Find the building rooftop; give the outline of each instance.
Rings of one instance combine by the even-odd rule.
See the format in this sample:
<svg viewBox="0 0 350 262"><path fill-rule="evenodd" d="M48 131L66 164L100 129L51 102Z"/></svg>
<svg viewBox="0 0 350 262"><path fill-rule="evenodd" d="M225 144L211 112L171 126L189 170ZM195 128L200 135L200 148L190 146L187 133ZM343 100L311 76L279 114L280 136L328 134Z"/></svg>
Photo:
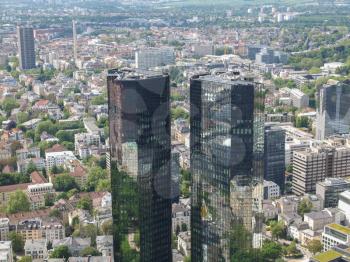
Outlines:
<svg viewBox="0 0 350 262"><path fill-rule="evenodd" d="M328 227L335 230L345 234L350 235L350 228L348 227L343 226L335 223L333 223L326 226Z"/></svg>
<svg viewBox="0 0 350 262"><path fill-rule="evenodd" d="M108 75L109 77L113 77L113 76L117 78L117 80L121 80L126 81L131 80L129 81L136 80L147 79L163 77L165 75L161 72L151 71L147 70L137 69L123 68L125 69L112 69L108 71Z"/></svg>
<svg viewBox="0 0 350 262"><path fill-rule="evenodd" d="M333 261L338 258L342 257L342 254L334 250L329 250L329 251L322 253L319 254L314 257L313 260L319 262L329 262Z"/></svg>

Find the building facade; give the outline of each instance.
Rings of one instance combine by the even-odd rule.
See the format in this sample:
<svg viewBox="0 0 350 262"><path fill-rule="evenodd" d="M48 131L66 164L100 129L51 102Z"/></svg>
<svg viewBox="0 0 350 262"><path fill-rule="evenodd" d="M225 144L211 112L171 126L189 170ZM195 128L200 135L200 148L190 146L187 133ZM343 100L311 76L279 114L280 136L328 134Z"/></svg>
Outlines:
<svg viewBox="0 0 350 262"><path fill-rule="evenodd" d="M298 195L302 195L306 193L316 193L316 183L331 177L345 177L350 176L350 152L349 139L333 137L335 138L326 140L321 143L314 143L311 147L304 150L294 151L293 156L293 174L292 189L294 194Z"/></svg>
<svg viewBox="0 0 350 262"><path fill-rule="evenodd" d="M276 183L280 188L281 192L284 192L285 182L285 171L286 167L285 162L285 142L286 136L285 131L281 128L272 124L266 124L265 127L265 147L264 145L265 150L264 159L265 157L264 166L264 179L268 181L272 181Z"/></svg>
<svg viewBox="0 0 350 262"><path fill-rule="evenodd" d="M350 82L345 82L330 81L320 89L317 95L318 96L317 100L319 101L317 108L316 131L316 135L317 139L322 140L330 136L337 134L348 134L350 129Z"/></svg>
<svg viewBox="0 0 350 262"><path fill-rule="evenodd" d="M19 26L17 27L17 31L19 58L19 64L21 69L24 70L35 68L36 64L35 53L35 48L34 37L33 28L31 27L23 27Z"/></svg>
<svg viewBox="0 0 350 262"><path fill-rule="evenodd" d="M340 178L326 178L326 180L324 181L318 182L316 185L316 195L320 196L322 200L324 208L335 207L339 206L338 205L339 198L339 194L347 190L350 190L350 181Z"/></svg>
<svg viewBox="0 0 350 262"><path fill-rule="evenodd" d="M191 111L191 169L193 182L192 187L191 234L192 238L191 249L191 261L228 261L238 253L261 245L261 231L262 217L261 213L263 172L264 126L262 119L264 96L258 85L248 81L240 80L236 76L223 75L219 76L204 75L192 77L190 91ZM253 191L256 184L261 184L261 199L253 199Z"/></svg>
<svg viewBox="0 0 350 262"><path fill-rule="evenodd" d="M169 76L159 73L125 69L120 71L116 70L110 70L107 78L108 88L109 107L111 170L112 193L113 223L115 227L114 234L114 261L153 261L166 262L172 260L171 239L171 173L170 108L170 101ZM124 157L131 159L130 155L124 156L123 145L134 143L133 158L137 157L137 170L133 170L133 174L129 174L123 167ZM124 246L130 235L136 232L140 234L140 241L139 248L135 247L131 248L132 252L125 250Z"/></svg>

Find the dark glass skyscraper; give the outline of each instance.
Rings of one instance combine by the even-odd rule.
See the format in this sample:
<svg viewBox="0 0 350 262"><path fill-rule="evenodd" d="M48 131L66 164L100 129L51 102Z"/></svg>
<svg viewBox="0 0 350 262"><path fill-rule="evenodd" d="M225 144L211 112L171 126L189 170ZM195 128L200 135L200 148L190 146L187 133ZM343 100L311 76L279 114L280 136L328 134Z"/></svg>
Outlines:
<svg viewBox="0 0 350 262"><path fill-rule="evenodd" d="M192 205L191 232L192 236L191 251L191 260L196 262L207 261L228 261L239 258L244 255L249 255L253 261L259 261L255 255L254 248L260 247L262 239L262 206L261 208L263 175L264 133L263 115L264 107L264 93L260 86L251 82L239 80L226 76L215 76L207 75L192 78L190 90L191 110L191 167L193 183L192 188Z"/></svg>
<svg viewBox="0 0 350 262"><path fill-rule="evenodd" d="M277 126L272 123L267 123L265 126L265 155L264 153L265 161L264 168L265 170L264 175L264 179L268 181L272 181L276 183L280 188L281 192L284 192L285 180L285 131L281 127Z"/></svg>
<svg viewBox="0 0 350 262"><path fill-rule="evenodd" d="M35 55L35 47L33 29L32 27L24 27L18 26L17 29L18 46L19 56L19 64L21 69L24 70L35 68L36 64Z"/></svg>
<svg viewBox="0 0 350 262"><path fill-rule="evenodd" d="M333 135L340 134L349 134L350 130L350 82L348 81L341 82L330 80L328 83L321 87L317 94L317 99L318 103L317 105L316 138L322 140L327 138Z"/></svg>
<svg viewBox="0 0 350 262"><path fill-rule="evenodd" d="M171 171L170 110L169 100L170 96L168 75L142 71L124 70L110 70L108 76L108 88L109 110L112 196L114 241L114 261L121 262L140 261L151 262L155 261L164 262L172 261L171 238Z"/></svg>

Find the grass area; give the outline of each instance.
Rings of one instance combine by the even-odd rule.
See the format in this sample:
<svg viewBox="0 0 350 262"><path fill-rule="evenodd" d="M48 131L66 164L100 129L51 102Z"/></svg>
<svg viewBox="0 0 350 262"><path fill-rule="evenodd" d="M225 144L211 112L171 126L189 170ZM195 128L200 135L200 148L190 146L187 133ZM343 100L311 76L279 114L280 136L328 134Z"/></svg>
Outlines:
<svg viewBox="0 0 350 262"><path fill-rule="evenodd" d="M333 250L330 250L328 251L315 256L314 259L315 260L319 262L329 262L341 257L342 257L342 254Z"/></svg>
<svg viewBox="0 0 350 262"><path fill-rule="evenodd" d="M348 227L347 227L337 224L334 223L327 226L329 227L345 234L346 234L350 235L350 228Z"/></svg>

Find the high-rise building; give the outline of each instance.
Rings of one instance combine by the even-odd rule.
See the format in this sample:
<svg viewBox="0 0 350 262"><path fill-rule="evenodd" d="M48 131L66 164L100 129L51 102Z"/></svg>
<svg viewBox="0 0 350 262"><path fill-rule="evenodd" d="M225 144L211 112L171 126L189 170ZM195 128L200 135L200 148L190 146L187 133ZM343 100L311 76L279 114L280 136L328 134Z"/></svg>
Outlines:
<svg viewBox="0 0 350 262"><path fill-rule="evenodd" d="M191 249L191 261L229 261L231 257L238 257L246 252L250 252L252 247L260 247L262 238L261 232L262 222L261 208L262 199L264 136L263 112L264 106L264 93L258 85L248 81L238 79L225 74L220 76L206 75L196 76L191 79L190 95L191 107L191 151L192 191L191 232L192 236ZM260 198L253 198L253 192L257 185L260 185Z"/></svg>
<svg viewBox="0 0 350 262"><path fill-rule="evenodd" d="M316 193L316 183L323 181L327 178L334 177L345 177L350 176L350 148L349 139L341 138L332 138L320 143L313 144L310 148L294 151L292 163L293 167L293 174L292 189L294 194L299 195L303 195L306 193Z"/></svg>
<svg viewBox="0 0 350 262"><path fill-rule="evenodd" d="M136 68L141 69L148 69L156 67L174 64L175 60L174 49L172 48L144 48L146 49L141 49L136 51L135 54L135 60Z"/></svg>
<svg viewBox="0 0 350 262"><path fill-rule="evenodd" d="M316 139L322 140L330 136L337 134L348 134L350 131L350 82L340 82L331 80L321 88L317 94L318 98L316 126Z"/></svg>
<svg viewBox="0 0 350 262"><path fill-rule="evenodd" d="M18 25L17 30L18 45L19 57L19 64L21 69L24 70L35 68L36 64L35 53L35 48L34 37L33 28L24 26L25 27L19 26Z"/></svg>
<svg viewBox="0 0 350 262"><path fill-rule="evenodd" d="M110 130L110 151L111 173L113 219L114 231L114 260L123 262L136 261L151 262L155 261L164 262L172 261L171 235L171 163L170 108L170 99L169 76L158 73L124 69L126 70L110 70L107 77Z"/></svg>
<svg viewBox="0 0 350 262"><path fill-rule="evenodd" d="M268 181L272 181L276 183L280 188L281 192L284 192L285 180L285 137L286 139L285 131L280 127L271 123L267 123L265 126L265 152L264 156L265 160L264 169L264 179Z"/></svg>

